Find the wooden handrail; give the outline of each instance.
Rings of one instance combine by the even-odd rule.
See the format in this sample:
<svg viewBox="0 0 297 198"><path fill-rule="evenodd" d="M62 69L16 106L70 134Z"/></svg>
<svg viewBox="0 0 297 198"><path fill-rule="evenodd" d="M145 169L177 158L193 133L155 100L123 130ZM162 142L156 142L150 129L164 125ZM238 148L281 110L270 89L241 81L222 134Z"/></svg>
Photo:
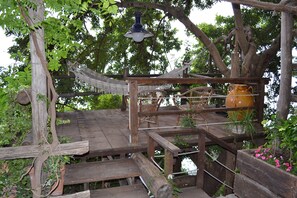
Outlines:
<svg viewBox="0 0 297 198"><path fill-rule="evenodd" d="M148 133L148 157L151 161L154 157L155 147L155 143L159 144L160 146L164 148L165 152L164 167L164 172L165 176L167 176L173 172L173 159L175 155L176 157L181 150L181 149L176 146L166 139L161 136L155 132L152 132Z"/></svg>
<svg viewBox="0 0 297 198"><path fill-rule="evenodd" d="M224 83L243 84L257 84L261 82L262 81L264 81L264 84L268 84L269 80L268 78L257 78L253 77L247 78L181 78L144 78L128 77L127 80L131 82L135 81L139 84L153 85L164 84L194 84L213 83Z"/></svg>
<svg viewBox="0 0 297 198"><path fill-rule="evenodd" d="M155 132L150 132L149 131L148 136L151 138L162 147L165 149L166 149L172 153L174 155L172 156L177 156L179 151L180 153L181 151L181 149L173 144L169 141L161 136Z"/></svg>
<svg viewBox="0 0 297 198"><path fill-rule="evenodd" d="M149 116L168 115L173 115L190 114L194 114L206 112L222 112L238 110L254 109L256 107L236 107L232 108L206 108L199 110L190 110L192 111L184 110L168 110L164 111L148 112L138 112L138 116L140 117Z"/></svg>

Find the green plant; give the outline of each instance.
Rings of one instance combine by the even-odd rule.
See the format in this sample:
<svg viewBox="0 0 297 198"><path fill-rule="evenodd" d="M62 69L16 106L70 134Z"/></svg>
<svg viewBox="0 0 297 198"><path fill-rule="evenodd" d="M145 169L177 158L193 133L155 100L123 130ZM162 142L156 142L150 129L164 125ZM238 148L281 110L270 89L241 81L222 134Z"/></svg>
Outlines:
<svg viewBox="0 0 297 198"><path fill-rule="evenodd" d="M269 121L265 119L262 123L265 130L267 141L264 147L268 148L269 152L266 150L265 152L261 150L257 153L262 153L262 156L265 154L272 158L276 164L274 165L281 167L286 163L290 163L285 165L286 169L293 173L293 174L297 174L297 116L295 115L290 116L287 120L282 119L278 119L276 115L272 115ZM288 169L288 167L292 167Z"/></svg>
<svg viewBox="0 0 297 198"><path fill-rule="evenodd" d="M185 148L189 147L189 144L185 141L183 137L179 135L176 135L174 138L174 142L173 142L177 147L181 148Z"/></svg>
<svg viewBox="0 0 297 198"><path fill-rule="evenodd" d="M191 115L186 115L182 117L180 121L180 126L186 128L195 128L196 126L195 122L192 117Z"/></svg>
<svg viewBox="0 0 297 198"><path fill-rule="evenodd" d="M233 130L234 133L238 133L239 134L244 133L248 134L252 136L256 131L253 123L254 117L254 111L248 110L244 110L246 111L235 111L228 115L228 119L233 123L230 126ZM238 119L239 115L241 119Z"/></svg>

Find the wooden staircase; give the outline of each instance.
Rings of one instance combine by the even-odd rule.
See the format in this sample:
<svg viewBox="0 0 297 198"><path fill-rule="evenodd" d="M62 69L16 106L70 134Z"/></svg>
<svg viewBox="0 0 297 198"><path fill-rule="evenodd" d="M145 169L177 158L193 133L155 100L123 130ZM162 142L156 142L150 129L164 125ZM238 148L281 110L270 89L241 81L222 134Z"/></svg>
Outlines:
<svg viewBox="0 0 297 198"><path fill-rule="evenodd" d="M141 175L141 173L137 165L133 159L117 159L111 160L97 162L89 162L67 165L65 174L64 185L70 185L88 183L112 180L130 178L137 177ZM148 194L143 184L134 184L132 185L127 185L118 187L98 189L99 190L91 190L90 193L92 198L102 197L125 198L149 198Z"/></svg>

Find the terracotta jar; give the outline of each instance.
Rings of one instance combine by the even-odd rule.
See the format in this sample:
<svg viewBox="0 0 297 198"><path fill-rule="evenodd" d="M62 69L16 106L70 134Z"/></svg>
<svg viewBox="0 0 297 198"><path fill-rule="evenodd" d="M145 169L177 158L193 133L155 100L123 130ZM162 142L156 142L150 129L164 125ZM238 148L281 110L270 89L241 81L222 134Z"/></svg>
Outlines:
<svg viewBox="0 0 297 198"><path fill-rule="evenodd" d="M253 107L255 103L254 98L252 95L252 88L246 85L242 84L234 84L229 86L229 92L226 98L226 102L225 104L227 108L246 107ZM244 116L244 113L250 111L248 110L244 110L240 111L228 111L228 117L234 119L235 116L237 116L237 120L242 120Z"/></svg>

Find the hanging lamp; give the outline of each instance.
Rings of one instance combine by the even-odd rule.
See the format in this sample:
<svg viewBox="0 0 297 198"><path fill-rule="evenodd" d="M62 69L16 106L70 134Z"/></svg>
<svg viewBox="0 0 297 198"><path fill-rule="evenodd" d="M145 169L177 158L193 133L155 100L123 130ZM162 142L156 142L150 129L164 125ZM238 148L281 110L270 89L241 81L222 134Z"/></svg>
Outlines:
<svg viewBox="0 0 297 198"><path fill-rule="evenodd" d="M142 24L141 23L141 12L137 11L139 12L135 12L135 23L130 29L124 36L128 38L132 38L135 42L140 42L145 38L152 37L153 35L152 33L144 29Z"/></svg>

